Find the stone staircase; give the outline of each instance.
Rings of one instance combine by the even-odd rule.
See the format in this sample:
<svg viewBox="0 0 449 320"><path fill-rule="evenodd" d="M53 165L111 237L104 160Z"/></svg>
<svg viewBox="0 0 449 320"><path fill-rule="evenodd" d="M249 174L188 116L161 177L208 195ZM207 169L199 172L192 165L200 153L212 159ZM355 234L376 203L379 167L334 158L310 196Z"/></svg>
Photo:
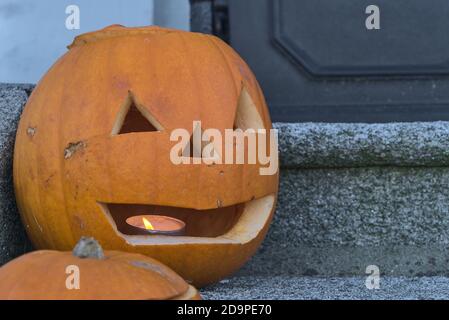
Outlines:
<svg viewBox="0 0 449 320"><path fill-rule="evenodd" d="M423 123L359 124L297 124L276 123L275 127L279 130L281 159L282 164L278 208L274 223L259 255L252 262L262 272L270 269L291 274L332 276L341 275L363 275L367 265L377 265L383 274L392 276L445 275L449 273L449 123L445 122ZM274 268L266 268L269 263Z"/></svg>
<svg viewBox="0 0 449 320"><path fill-rule="evenodd" d="M271 299L281 298L300 299L398 299L449 298L449 159L449 122L429 122L425 123L353 124L297 123L274 123L279 132L281 163L280 189L276 216L266 239L256 256L233 277L201 291L205 298L225 299L230 298L254 299L258 298ZM30 249L18 216L12 190L11 167L14 134L20 112L32 89L31 85L0 84L0 264ZM368 290L365 285L368 265L377 265L381 274L380 290Z"/></svg>
<svg viewBox="0 0 449 320"><path fill-rule="evenodd" d="M238 298L247 299L264 297L289 299L449 299L449 246L449 122L426 123L349 124L298 123L294 124L276 123L280 138L281 170L280 189L277 212L270 231L259 252L234 278L203 290L205 298ZM381 274L380 290L368 290L365 285L368 265L377 265Z"/></svg>

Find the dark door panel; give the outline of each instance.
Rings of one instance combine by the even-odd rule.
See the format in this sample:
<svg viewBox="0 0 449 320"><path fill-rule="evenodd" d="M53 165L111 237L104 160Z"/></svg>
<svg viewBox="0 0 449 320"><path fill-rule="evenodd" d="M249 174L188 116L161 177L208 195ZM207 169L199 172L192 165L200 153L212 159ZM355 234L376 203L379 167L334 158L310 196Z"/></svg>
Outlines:
<svg viewBox="0 0 449 320"><path fill-rule="evenodd" d="M350 0L229 0L230 43L250 65L260 82L275 121L377 122L449 120L449 0L380 0L374 1ZM373 4L380 8L380 30L367 30L364 23L369 14L365 14L365 8Z"/></svg>

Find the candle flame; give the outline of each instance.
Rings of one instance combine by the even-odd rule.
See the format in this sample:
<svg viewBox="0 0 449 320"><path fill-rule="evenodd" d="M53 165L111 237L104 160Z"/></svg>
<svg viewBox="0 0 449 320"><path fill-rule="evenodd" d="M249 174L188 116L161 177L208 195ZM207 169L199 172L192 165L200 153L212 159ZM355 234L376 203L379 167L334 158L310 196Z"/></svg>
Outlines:
<svg viewBox="0 0 449 320"><path fill-rule="evenodd" d="M150 221L148 220L144 217L143 216L142 220L146 229L149 230L154 230L154 228Z"/></svg>

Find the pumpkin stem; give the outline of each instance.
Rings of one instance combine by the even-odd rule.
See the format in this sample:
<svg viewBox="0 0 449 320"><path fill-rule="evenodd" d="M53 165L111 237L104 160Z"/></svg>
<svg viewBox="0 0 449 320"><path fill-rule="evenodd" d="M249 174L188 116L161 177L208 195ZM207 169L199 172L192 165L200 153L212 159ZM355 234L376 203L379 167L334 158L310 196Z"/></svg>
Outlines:
<svg viewBox="0 0 449 320"><path fill-rule="evenodd" d="M98 242L94 238L90 237L84 237L83 235L71 253L75 256L84 259L82 258L104 259L104 253L102 248Z"/></svg>

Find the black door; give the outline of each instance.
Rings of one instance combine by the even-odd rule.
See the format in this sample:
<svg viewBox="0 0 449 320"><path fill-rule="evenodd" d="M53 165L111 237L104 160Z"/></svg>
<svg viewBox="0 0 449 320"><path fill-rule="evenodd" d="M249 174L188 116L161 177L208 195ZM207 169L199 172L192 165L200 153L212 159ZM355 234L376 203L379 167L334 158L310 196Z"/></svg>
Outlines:
<svg viewBox="0 0 449 320"><path fill-rule="evenodd" d="M256 75L264 91L274 121L372 122L449 120L449 0L229 0L229 25L230 43L248 63Z"/></svg>

